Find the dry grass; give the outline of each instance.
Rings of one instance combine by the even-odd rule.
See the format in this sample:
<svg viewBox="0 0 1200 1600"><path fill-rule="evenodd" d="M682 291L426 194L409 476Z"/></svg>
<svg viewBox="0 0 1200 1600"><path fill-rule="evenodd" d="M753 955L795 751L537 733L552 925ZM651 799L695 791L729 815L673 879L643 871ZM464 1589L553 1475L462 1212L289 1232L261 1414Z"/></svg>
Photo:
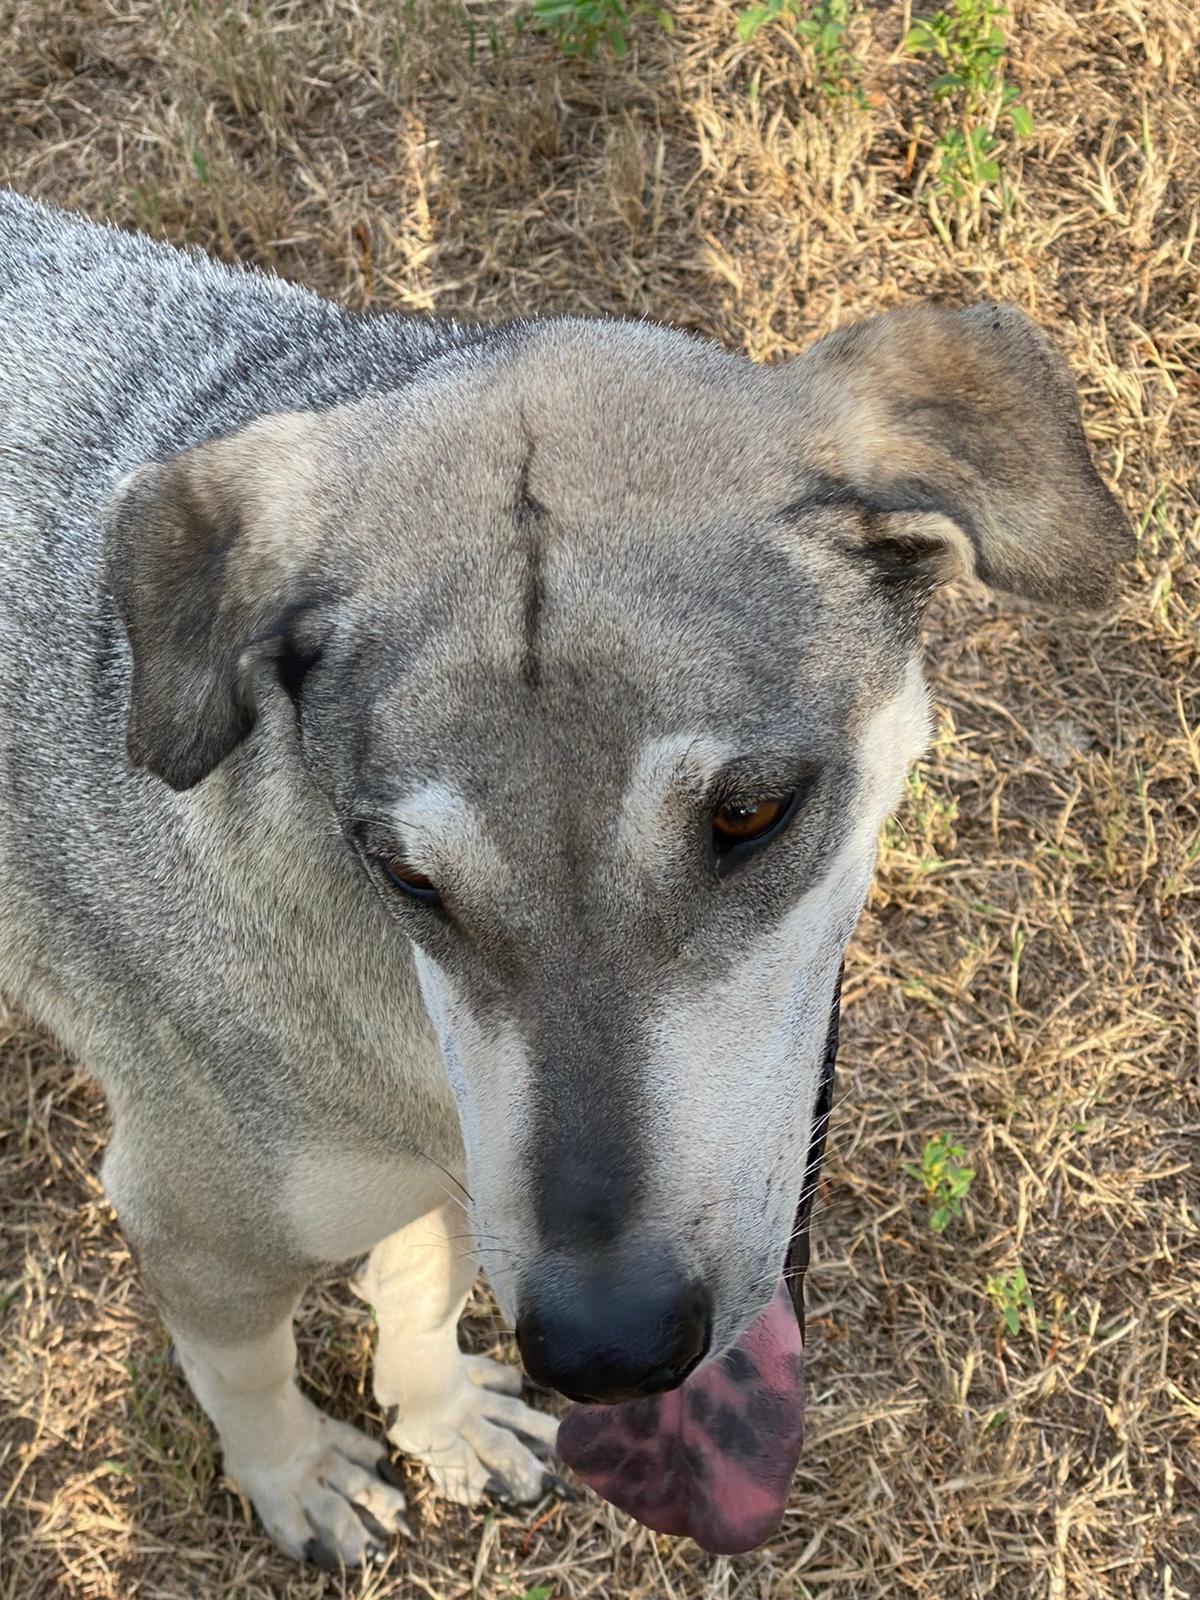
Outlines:
<svg viewBox="0 0 1200 1600"><path fill-rule="evenodd" d="M804 55L778 31L739 46L728 5L684 0L672 40L641 23L627 64L572 64L532 36L493 56L485 28L504 8L466 0L479 45L472 60L461 11L381 0L155 6L144 0L0 0L0 175L26 191L274 267L348 301L497 316L539 308L653 315L707 331L762 358L786 355L838 322L925 294L1016 299L1056 332L1080 377L1095 449L1142 534L1121 601L1101 624L1071 624L968 593L939 601L927 629L941 732L884 847L879 882L851 953L841 1091L811 1280L811 1433L784 1534L770 1550L731 1562L649 1535L591 1501L526 1522L442 1509L414 1482L419 1538L348 1593L364 1596L633 1597L1177 1597L1200 1592L1200 1200L1191 1161L1199 1128L1200 601L1197 232L1200 102L1192 8L1172 0L1039 0L1017 7L1012 76L1035 117L1036 136L1006 158L1015 200L940 238L924 209L928 72L899 55L903 8L876 5L857 27L871 106L830 108L807 85ZM51 1046L13 1023L0 1076L1 1595L207 1600L325 1593L325 1581L278 1558L227 1488L96 1182L105 1118L99 1095ZM302 1321L306 1380L344 1415L368 1410L368 1325L333 1283L315 1290ZM959 1137L979 1171L962 1221L935 1237L902 1166L940 1129ZM984 1283L1022 1264L1041 1320L1001 1339ZM482 1302L472 1325L481 1342L495 1335Z"/></svg>

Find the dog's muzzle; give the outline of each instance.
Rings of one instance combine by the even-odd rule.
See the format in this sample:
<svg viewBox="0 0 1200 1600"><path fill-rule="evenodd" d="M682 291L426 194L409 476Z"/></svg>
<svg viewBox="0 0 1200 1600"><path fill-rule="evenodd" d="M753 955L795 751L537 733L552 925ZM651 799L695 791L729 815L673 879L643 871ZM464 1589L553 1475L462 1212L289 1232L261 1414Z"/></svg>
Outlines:
<svg viewBox="0 0 1200 1600"><path fill-rule="evenodd" d="M560 1426L558 1449L563 1460L603 1497L657 1532L689 1536L710 1553L737 1554L757 1547L778 1530L805 1432L804 1333L804 1279L810 1257L809 1232L813 1197L819 1177L831 1107L839 1032L841 981L839 973L828 1030L803 1187L781 1278L771 1301L732 1347L700 1364L677 1388L617 1404L572 1406Z"/></svg>

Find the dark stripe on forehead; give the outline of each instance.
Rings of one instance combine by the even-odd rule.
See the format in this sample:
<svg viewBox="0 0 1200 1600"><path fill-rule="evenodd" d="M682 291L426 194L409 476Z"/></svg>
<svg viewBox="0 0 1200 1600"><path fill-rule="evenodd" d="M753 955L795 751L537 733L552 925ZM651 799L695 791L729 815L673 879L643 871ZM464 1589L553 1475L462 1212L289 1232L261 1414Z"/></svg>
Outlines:
<svg viewBox="0 0 1200 1600"><path fill-rule="evenodd" d="M527 552L527 569L525 577L525 592L522 622L522 637L521 677L528 687L537 689L541 680L541 665L538 652L538 635L544 599L543 552L535 534Z"/></svg>
<svg viewBox="0 0 1200 1600"><path fill-rule="evenodd" d="M518 481L514 515L517 527L527 537L524 552L526 563L522 625L521 677L528 687L537 688L541 679L541 666L538 654L538 634L544 600L544 551L540 524L545 516L544 509L530 492L529 481L533 450L530 446L523 461Z"/></svg>

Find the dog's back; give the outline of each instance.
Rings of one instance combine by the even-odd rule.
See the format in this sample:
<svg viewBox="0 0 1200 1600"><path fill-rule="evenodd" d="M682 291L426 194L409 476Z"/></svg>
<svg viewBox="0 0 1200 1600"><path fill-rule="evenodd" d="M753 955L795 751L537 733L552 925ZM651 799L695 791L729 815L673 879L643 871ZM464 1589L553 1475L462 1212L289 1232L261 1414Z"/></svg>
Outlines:
<svg viewBox="0 0 1200 1600"><path fill-rule="evenodd" d="M44 501L48 485L58 485L62 508L96 509L95 499L134 466L170 455L271 411L327 406L401 386L424 359L472 335L456 324L421 318L357 316L287 282L62 213L0 190L0 506L11 516L11 499L32 484Z"/></svg>
<svg viewBox="0 0 1200 1600"><path fill-rule="evenodd" d="M0 987L20 998L83 1054L94 1041L79 1035L80 991L96 984L96 1011L130 992L107 968L114 959L148 972L166 930L158 925L188 847L182 820L167 791L130 768L124 749L129 667L128 647L104 588L102 514L114 486L132 469L235 430L262 413L327 406L400 387L424 360L473 335L455 324L395 316L357 317L285 282L60 213L0 191L0 889L5 907L0 942ZM176 916L176 938L190 925Z"/></svg>

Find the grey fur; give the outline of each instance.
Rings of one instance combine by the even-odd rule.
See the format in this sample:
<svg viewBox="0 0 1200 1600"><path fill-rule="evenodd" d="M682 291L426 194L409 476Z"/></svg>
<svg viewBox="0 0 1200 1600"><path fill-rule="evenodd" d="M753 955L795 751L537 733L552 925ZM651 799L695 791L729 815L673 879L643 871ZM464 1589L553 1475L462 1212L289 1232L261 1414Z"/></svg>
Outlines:
<svg viewBox="0 0 1200 1600"><path fill-rule="evenodd" d="M818 888L873 800L859 742L910 670L922 598L962 568L1040 598L1101 601L1128 535L1089 462L1066 369L1019 312L906 313L836 335L787 369L765 369L660 327L562 319L484 330L422 319L354 316L292 286L0 195L0 882L0 981L105 1083L116 1126L104 1177L170 1323L205 1348L250 1344L283 1324L315 1261L313 1241L283 1197L312 1151L428 1176L427 1206L439 1204L444 1173L470 1175L477 1229L508 1312L546 1253L668 1246L713 1286L718 1344L754 1315L781 1257L807 1143L813 1077L836 971L871 864L871 845L807 961L794 1080L759 1084L755 1048L663 1086L645 1020L664 1002L698 1016ZM710 795L674 790L652 850L618 828L641 750L690 734L720 742L749 795L811 784L802 819L735 879L717 880L701 847ZM435 867L453 919L412 902L387 882L379 856L415 846L394 808L424 785L447 786L483 825L486 840ZM729 1115L727 1186L754 1190L727 1229L678 1156L696 1123L710 1067ZM528 1092L510 1140L496 1144L512 1097L417 983L412 947L464 1004L479 1037L529 1063ZM749 1179L735 1145L739 1119L771 1134Z"/></svg>

